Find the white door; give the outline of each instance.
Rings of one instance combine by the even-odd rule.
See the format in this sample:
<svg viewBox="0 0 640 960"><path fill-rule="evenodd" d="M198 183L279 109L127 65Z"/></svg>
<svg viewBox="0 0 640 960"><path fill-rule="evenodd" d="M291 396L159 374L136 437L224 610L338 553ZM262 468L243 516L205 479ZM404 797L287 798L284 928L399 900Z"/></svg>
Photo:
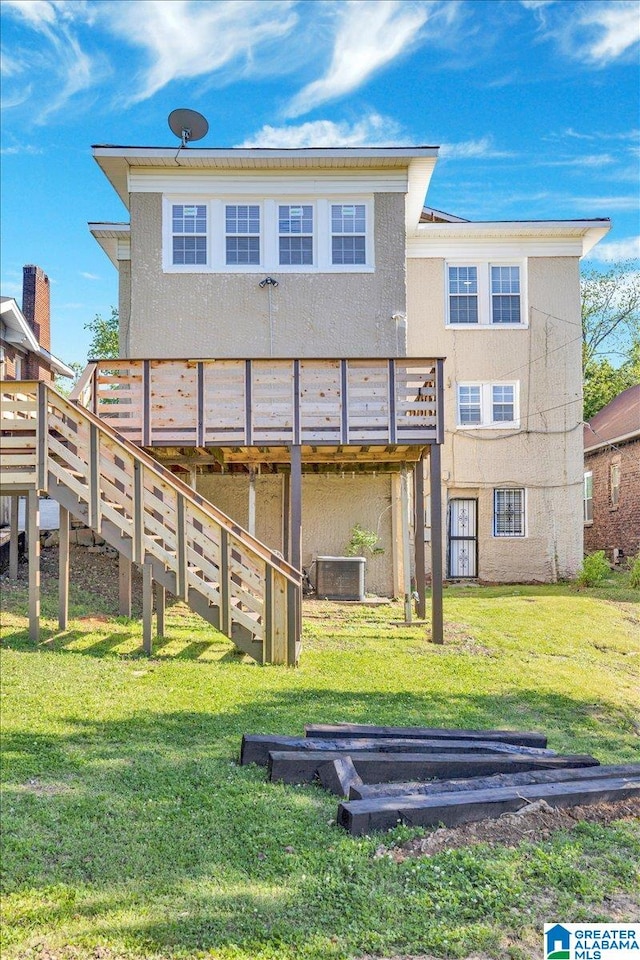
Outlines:
<svg viewBox="0 0 640 960"><path fill-rule="evenodd" d="M474 499L450 499L449 504L448 531L448 577L452 579L477 577L478 573L477 516L478 501Z"/></svg>

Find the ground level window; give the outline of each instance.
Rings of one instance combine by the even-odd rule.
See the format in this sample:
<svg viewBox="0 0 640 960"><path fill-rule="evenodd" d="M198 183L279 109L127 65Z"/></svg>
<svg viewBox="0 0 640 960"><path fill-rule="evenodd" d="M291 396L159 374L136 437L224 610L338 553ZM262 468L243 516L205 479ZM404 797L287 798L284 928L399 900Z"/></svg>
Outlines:
<svg viewBox="0 0 640 960"><path fill-rule="evenodd" d="M525 489L494 489L494 537L525 537Z"/></svg>
<svg viewBox="0 0 640 960"><path fill-rule="evenodd" d="M584 473L583 516L584 523L591 523L593 520L593 474L591 470Z"/></svg>

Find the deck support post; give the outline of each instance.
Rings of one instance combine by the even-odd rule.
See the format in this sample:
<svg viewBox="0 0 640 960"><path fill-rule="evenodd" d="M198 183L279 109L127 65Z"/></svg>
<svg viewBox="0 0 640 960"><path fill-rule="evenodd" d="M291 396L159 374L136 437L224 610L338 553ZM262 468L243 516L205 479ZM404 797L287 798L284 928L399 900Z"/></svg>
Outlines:
<svg viewBox="0 0 640 960"><path fill-rule="evenodd" d="M443 552L442 521L441 462L441 444L432 444L430 448L430 488L431 510L431 568L432 590L432 642L439 644L444 643L443 626L443 571L442 556Z"/></svg>
<svg viewBox="0 0 640 960"><path fill-rule="evenodd" d="M418 595L416 610L418 619L424 619L426 615L426 581L425 558L425 509L424 458L422 454L414 469L414 512L415 572L416 590Z"/></svg>
<svg viewBox="0 0 640 960"><path fill-rule="evenodd" d="M407 468L403 467L401 475L401 507L402 517L401 521L402 537L403 577L404 616L406 623L412 623L412 602L410 552L409 502L409 481Z"/></svg>
<svg viewBox="0 0 640 960"><path fill-rule="evenodd" d="M160 583L156 581L155 586L155 598L157 625L157 637L165 637L165 623L166 601L166 591L164 586Z"/></svg>
<svg viewBox="0 0 640 960"><path fill-rule="evenodd" d="M400 489L401 479L397 472L391 475L391 508L393 579L393 597L398 598L402 597L404 582L402 550L402 538L401 533L402 529L401 516L401 493Z"/></svg>
<svg viewBox="0 0 640 960"><path fill-rule="evenodd" d="M290 476L287 472L283 474L282 507L282 552L285 559L290 563L290 519L291 499L290 492L291 488L290 483Z"/></svg>
<svg viewBox="0 0 640 960"><path fill-rule="evenodd" d="M28 544L29 584L29 631L30 639L37 644L39 640L40 616L40 521L39 490L33 489L28 491L27 504L28 526L29 540Z"/></svg>
<svg viewBox="0 0 640 960"><path fill-rule="evenodd" d="M143 652L151 657L153 646L153 569L150 561L142 563L143 611Z"/></svg>
<svg viewBox="0 0 640 960"><path fill-rule="evenodd" d="M69 510L60 505L59 512L59 602L58 627L60 631L66 630L68 626L69 588L69 569L70 519Z"/></svg>
<svg viewBox="0 0 640 960"><path fill-rule="evenodd" d="M290 497L291 501L290 512L291 555L290 560L291 565L297 570L301 569L302 518L302 472L301 449L300 444L293 444L290 451L291 463Z"/></svg>
<svg viewBox="0 0 640 960"><path fill-rule="evenodd" d="M248 504L248 518L247 531L253 536L255 536L256 518L256 472L254 468L250 468L249 473Z"/></svg>
<svg viewBox="0 0 640 960"><path fill-rule="evenodd" d="M128 557L122 553L119 553L118 575L119 589L119 616L130 618L132 613L132 564Z"/></svg>
<svg viewBox="0 0 640 960"><path fill-rule="evenodd" d="M13 580L17 579L18 575L19 545L19 527L18 522L20 498L19 495L11 496L10 505L10 532L9 555L9 577Z"/></svg>

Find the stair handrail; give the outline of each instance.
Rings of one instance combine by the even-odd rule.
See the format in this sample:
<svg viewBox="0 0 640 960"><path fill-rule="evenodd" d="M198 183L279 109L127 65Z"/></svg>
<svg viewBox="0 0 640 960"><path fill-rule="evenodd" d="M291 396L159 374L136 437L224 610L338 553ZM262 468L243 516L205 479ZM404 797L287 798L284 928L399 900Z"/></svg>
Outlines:
<svg viewBox="0 0 640 960"><path fill-rule="evenodd" d="M74 410L81 410L88 422L104 432L125 451L139 460L156 476L174 486L186 499L200 509L212 520L229 533L238 538L265 562L276 568L298 588L301 584L303 574L285 560L269 550L251 534L191 488L171 471L161 465L142 448L128 440L116 431L111 425L78 402L65 397L47 383L45 388L54 394L57 400L69 405Z"/></svg>

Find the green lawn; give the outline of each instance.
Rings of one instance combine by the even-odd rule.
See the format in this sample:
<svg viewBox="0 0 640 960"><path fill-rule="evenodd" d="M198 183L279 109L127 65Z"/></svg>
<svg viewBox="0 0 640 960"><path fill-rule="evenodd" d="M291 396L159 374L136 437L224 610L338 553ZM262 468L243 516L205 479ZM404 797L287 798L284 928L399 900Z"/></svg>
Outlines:
<svg viewBox="0 0 640 960"><path fill-rule="evenodd" d="M287 787L266 783L264 770L235 765L242 732L300 733L305 723L338 721L538 729L548 732L551 748L592 753L605 762L637 761L640 729L637 712L640 615L638 599L620 577L615 586L578 592L570 586L448 589L444 592L448 642L441 648L428 644L424 627L390 627L401 615L400 605L373 608L307 603L302 664L298 670L257 666L233 654L231 646L178 604L168 612L169 638L158 643L153 660L140 656L140 624L107 617L85 618L102 605L75 592L69 632L55 634L55 581L48 584L42 645L34 650L25 633L25 586L8 591L2 631L3 806L3 958L29 957L34 960L201 957L229 960L319 960L408 953L462 958L478 952L497 958L541 956L543 922L634 918L640 906L636 865L640 859L640 830L637 823L583 824L546 842L508 847L475 846L398 864L373 855L382 837L353 839L335 826L336 800L315 786ZM407 837L418 832L399 827L390 837Z"/></svg>

